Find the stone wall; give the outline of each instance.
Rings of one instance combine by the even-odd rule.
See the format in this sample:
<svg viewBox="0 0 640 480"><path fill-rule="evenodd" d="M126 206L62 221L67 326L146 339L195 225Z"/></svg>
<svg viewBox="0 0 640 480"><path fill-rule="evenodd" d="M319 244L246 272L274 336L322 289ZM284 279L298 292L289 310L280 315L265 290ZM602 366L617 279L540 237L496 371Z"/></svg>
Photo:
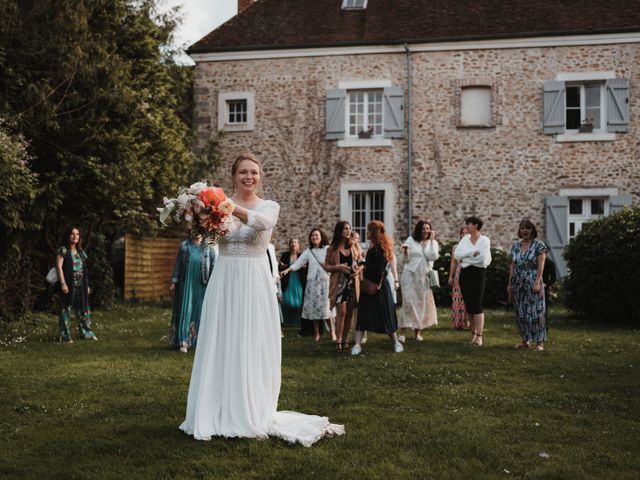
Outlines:
<svg viewBox="0 0 640 480"><path fill-rule="evenodd" d="M634 86L639 85L640 44L598 46L423 52L412 54L413 76L412 118L414 159L413 176L413 219L431 217L441 239L455 239L464 217L475 213L486 220L484 231L497 246L508 247L514 238L518 222L523 216L532 218L544 238L544 197L557 194L560 188L617 187L620 194L632 194L636 203L640 195L640 95ZM406 89L406 58L404 54L380 54L197 63L194 111L198 149L217 134L217 94L222 91L251 91L255 93L255 131L224 133L220 138L226 164L210 175L228 188L229 166L239 151L249 149L264 161L264 196L280 202L282 209L276 233L276 248L283 249L288 236L300 237L305 245L308 231L317 224L330 234L340 214L340 182L392 182L397 190L394 219L397 244L407 235L407 155L405 139L395 139L391 147L338 148L336 142L324 140L326 88L337 88L339 80L387 80ZM542 134L543 81L554 79L557 72L614 71L617 77L630 79L630 132L617 134L615 141L599 142L557 143L555 137ZM458 128L457 117L460 86L473 84L492 85L493 128Z"/></svg>

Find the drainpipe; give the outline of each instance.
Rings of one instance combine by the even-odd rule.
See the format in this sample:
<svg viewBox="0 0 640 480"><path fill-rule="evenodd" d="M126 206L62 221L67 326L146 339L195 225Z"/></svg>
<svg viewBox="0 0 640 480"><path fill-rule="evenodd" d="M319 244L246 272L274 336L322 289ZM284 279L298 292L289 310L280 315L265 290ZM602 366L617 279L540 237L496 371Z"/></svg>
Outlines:
<svg viewBox="0 0 640 480"><path fill-rule="evenodd" d="M412 146L412 117L411 113L412 97L412 75L410 54L411 54L410 50L407 44L405 42L404 47L406 54L407 82L407 102L406 106L407 110L407 233L410 237L412 233L412 185L413 181L412 174L413 155Z"/></svg>

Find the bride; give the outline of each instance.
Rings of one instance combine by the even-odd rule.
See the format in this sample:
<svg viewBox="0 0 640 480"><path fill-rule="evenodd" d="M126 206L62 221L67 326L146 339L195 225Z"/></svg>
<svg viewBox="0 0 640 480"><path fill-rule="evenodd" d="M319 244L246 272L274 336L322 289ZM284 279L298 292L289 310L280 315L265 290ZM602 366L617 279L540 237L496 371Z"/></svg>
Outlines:
<svg viewBox="0 0 640 480"><path fill-rule="evenodd" d="M261 166L259 160L250 153L243 153L234 161L231 172L235 188L234 201L237 228L219 240L219 255L206 291L203 303L198 343L195 355L188 396L186 418L179 429L199 440L210 440L212 436L266 438L271 435L310 446L325 435L344 434L344 426L329 423L329 418L277 410L281 379L281 336L277 300L274 294L266 256L270 235L277 221L280 206L275 202L259 198L256 193L261 181Z"/></svg>

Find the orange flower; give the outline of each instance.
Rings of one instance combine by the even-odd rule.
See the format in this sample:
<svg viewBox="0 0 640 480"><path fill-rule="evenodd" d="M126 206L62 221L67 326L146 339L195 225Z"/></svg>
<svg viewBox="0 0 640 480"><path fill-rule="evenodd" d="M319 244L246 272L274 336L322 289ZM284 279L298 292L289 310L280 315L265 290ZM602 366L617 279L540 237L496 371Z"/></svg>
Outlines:
<svg viewBox="0 0 640 480"><path fill-rule="evenodd" d="M200 200L204 203L205 207L213 206L215 209L226 198L224 192L222 188L212 187L207 187L201 191L199 196Z"/></svg>

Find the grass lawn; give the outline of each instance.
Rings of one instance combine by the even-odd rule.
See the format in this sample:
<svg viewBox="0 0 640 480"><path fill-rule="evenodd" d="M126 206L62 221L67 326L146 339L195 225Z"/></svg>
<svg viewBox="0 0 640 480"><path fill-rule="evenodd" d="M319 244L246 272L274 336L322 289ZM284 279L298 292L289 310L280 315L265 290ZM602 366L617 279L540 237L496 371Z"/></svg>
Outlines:
<svg viewBox="0 0 640 480"><path fill-rule="evenodd" d="M0 326L0 478L69 479L171 479L186 478L221 479L468 479L503 478L576 479L637 479L640 467L640 330L579 323L562 311L555 312L546 352L516 351L511 347L519 340L511 312L488 311L484 348L474 348L467 344L468 333L449 330L449 311L439 310L441 326L425 333L426 342L408 341L403 354L394 354L385 336L371 335L360 357L335 353L327 339L317 344L287 329L283 343L282 387L279 408L324 415L346 426L346 436L324 439L310 449L275 439L264 441L214 438L211 442L197 442L177 430L184 414L193 354L182 355L166 347L170 310L151 306L119 306L113 310L94 313L94 329L100 341L77 341L70 346L56 342L57 319L38 315L33 325L17 324Z"/></svg>

